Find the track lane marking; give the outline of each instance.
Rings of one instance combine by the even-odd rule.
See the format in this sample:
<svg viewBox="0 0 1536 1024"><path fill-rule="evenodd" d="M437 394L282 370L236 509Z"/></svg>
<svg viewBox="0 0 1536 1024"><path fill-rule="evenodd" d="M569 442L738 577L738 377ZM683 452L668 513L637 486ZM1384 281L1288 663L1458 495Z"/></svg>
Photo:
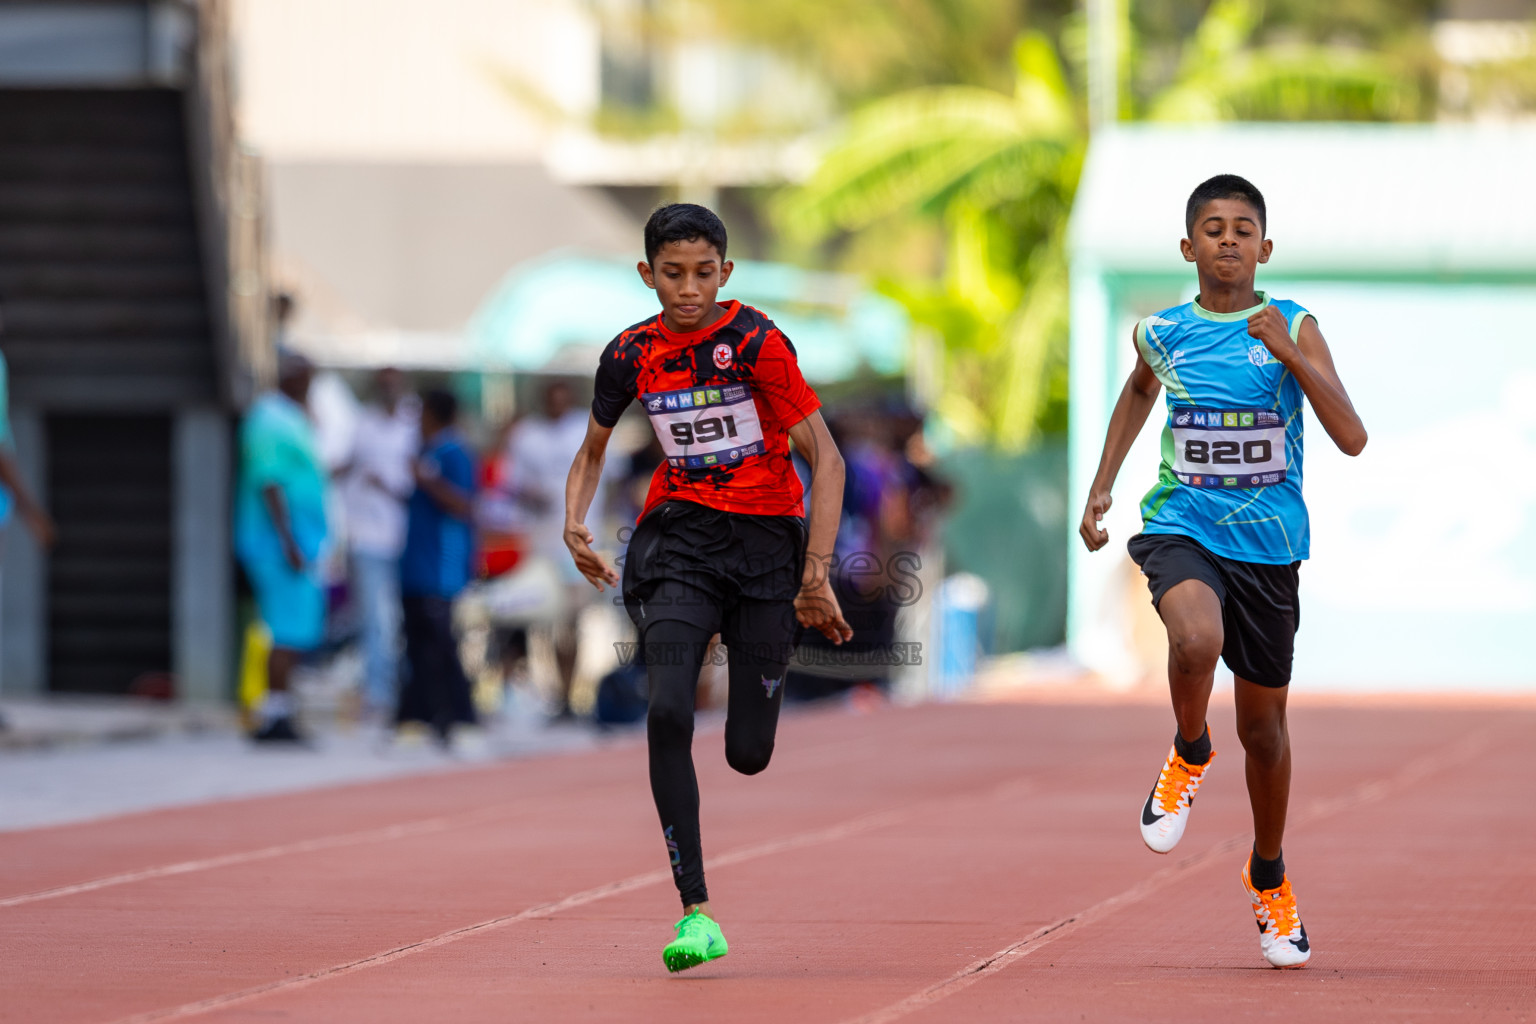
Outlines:
<svg viewBox="0 0 1536 1024"><path fill-rule="evenodd" d="M528 920L543 918L672 879L671 869L657 869L578 892L557 900L440 933L432 937L341 964L172 1007L149 1011L116 1020L112 1024L150 1024L183 1019L250 1001L276 992L285 992L379 966ZM861 816L824 828L747 846L707 859L709 869L733 865L792 850L848 838L894 825L929 812L933 807L953 807L954 796L945 796ZM1031 776L1004 781L967 798L982 802L1024 795L1038 788Z"/></svg>
<svg viewBox="0 0 1536 1024"><path fill-rule="evenodd" d="M1121 892L1041 928L936 983L884 1008L841 1022L845 1024L888 1024L966 989L1062 937L1138 901L1192 873L1250 844L1249 833L1245 832L1225 838L1203 852L1163 868ZM1338 796L1317 800L1289 823L1292 829L1314 823L1350 809L1388 797L1427 778L1449 765L1459 765L1476 757L1492 744L1492 730L1484 729L1410 762L1390 776L1366 782Z"/></svg>
<svg viewBox="0 0 1536 1024"><path fill-rule="evenodd" d="M527 798L455 816L446 816L303 840L273 846L156 866L18 894L0 898L0 909L91 892L116 886L244 864L290 855L345 847L433 833L482 823L529 802ZM723 731L723 722L700 730L701 736ZM841 750L846 746L828 742L818 746L824 750Z"/></svg>
<svg viewBox="0 0 1536 1024"><path fill-rule="evenodd" d="M122 1018L114 1024L146 1024L184 1018L387 963L521 921L553 915L670 879L670 871L660 869L579 892L561 899L463 927L350 962L181 1005ZM1082 925L1143 898L1178 878L1244 846L1246 833L1222 841L1202 853L1164 868L1119 894L1044 927L913 996L846 1024L875 1024L896 1019L957 992ZM273 857L306 849L318 849L443 830L490 812L452 818L433 819L163 867L30 894L26 898L47 898L136 880ZM1490 745L1487 729L1412 762L1392 776L1365 783L1340 796L1316 801L1291 823L1297 827L1383 797L1433 774L1439 768L1471 759ZM709 859L711 867L723 867L798 848L846 838L902 822L934 806L953 807L952 795L858 817L823 829L745 847ZM1025 794L1037 788L1031 776L1004 781L970 798L983 801Z"/></svg>
<svg viewBox="0 0 1536 1024"><path fill-rule="evenodd" d="M324 836L261 848L156 866L0 898L0 909L85 893L121 885L245 864L290 855L430 834L492 820L509 812L507 804L458 815L432 818L346 833Z"/></svg>

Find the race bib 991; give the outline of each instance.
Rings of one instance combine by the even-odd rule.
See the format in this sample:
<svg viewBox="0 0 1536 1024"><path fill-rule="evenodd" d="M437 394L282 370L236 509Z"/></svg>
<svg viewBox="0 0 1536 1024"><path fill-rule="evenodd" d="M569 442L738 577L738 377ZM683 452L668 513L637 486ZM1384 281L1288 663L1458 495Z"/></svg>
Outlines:
<svg viewBox="0 0 1536 1024"><path fill-rule="evenodd" d="M744 383L644 394L640 398L670 466L692 469L732 465L764 450L761 426L750 389Z"/></svg>
<svg viewBox="0 0 1536 1024"><path fill-rule="evenodd" d="M1174 445L1174 474L1181 482L1189 486L1245 488L1267 486L1285 482L1287 463L1284 423L1274 410L1213 410L1181 409L1170 413L1170 424Z"/></svg>

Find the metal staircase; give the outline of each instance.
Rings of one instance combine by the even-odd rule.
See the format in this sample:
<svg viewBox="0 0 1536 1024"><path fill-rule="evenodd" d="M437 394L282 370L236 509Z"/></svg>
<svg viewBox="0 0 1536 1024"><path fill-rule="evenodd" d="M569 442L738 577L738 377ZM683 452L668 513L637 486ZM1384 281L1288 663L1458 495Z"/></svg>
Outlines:
<svg viewBox="0 0 1536 1024"><path fill-rule="evenodd" d="M235 147L227 95L227 5L221 0L184 3L118 1L97 7L150 33L141 69L110 83L91 80L90 66L74 59L68 20L47 21L47 8L0 9L41 32L58 31L58 65L84 71L81 82L0 82L0 345L10 369L9 391L24 460L59 527L52 556L40 559L13 528L5 561L6 587L5 615L35 620L32 652L4 650L5 688L87 693L164 692L170 675L196 676L191 685L202 700L219 697L229 653L227 536L217 517L227 517L229 430L264 357L259 201L254 161Z"/></svg>
<svg viewBox="0 0 1536 1024"><path fill-rule="evenodd" d="M47 567L47 668L50 690L72 692L125 692L143 675L171 671L171 447L169 407L215 401L216 381L181 94L173 89L137 90L4 90L0 94L0 343L10 367L12 395L46 410L46 498L59 525L59 542Z"/></svg>

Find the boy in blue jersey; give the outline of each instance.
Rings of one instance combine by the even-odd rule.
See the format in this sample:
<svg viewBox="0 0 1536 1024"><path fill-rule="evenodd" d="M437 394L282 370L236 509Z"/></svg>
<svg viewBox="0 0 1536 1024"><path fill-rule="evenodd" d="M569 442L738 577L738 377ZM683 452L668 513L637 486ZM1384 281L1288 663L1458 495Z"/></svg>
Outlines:
<svg viewBox="0 0 1536 1024"><path fill-rule="evenodd" d="M1200 290L1194 301L1146 317L1133 330L1137 361L1116 405L1079 531L1090 552L1104 547L1109 535L1099 527L1121 464L1163 387L1167 389L1168 415L1158 482L1142 501L1143 531L1127 543L1132 558L1141 566L1169 639L1168 675L1177 729L1172 749L1142 810L1141 831L1147 846L1157 853L1171 852L1186 828L1192 801L1215 754L1205 719L1218 657L1234 672L1237 733L1243 746L1256 841L1241 873L1261 932L1261 953L1273 967L1301 967L1311 949L1283 863L1281 846L1288 803L1291 763L1285 708L1299 614L1298 569L1308 554L1308 514L1302 498L1303 396L1340 450L1357 456L1367 440L1314 316L1298 304L1254 290L1256 267L1270 258L1264 198L1252 184L1235 175L1219 175L1197 186L1187 203L1183 257L1196 265Z"/></svg>
<svg viewBox="0 0 1536 1024"><path fill-rule="evenodd" d="M429 391L423 396L420 423L423 449L414 466L415 489L408 501L406 539L400 565L400 589L408 674L399 696L396 724L417 720L432 726L442 747L449 748L454 725L477 723L470 684L463 669L452 624L452 604L473 578L474 536L471 518L477 475L474 460L456 429L458 402L446 391Z"/></svg>

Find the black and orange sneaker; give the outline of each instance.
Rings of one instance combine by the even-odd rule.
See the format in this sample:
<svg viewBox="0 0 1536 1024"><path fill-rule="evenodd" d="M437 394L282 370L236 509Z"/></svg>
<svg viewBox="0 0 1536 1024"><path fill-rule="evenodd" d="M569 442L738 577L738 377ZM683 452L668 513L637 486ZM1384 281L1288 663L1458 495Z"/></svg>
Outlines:
<svg viewBox="0 0 1536 1024"><path fill-rule="evenodd" d="M1268 963L1275 968L1296 968L1304 965L1310 959L1310 946L1306 931L1302 924L1288 875L1277 889L1259 890L1254 887L1250 874L1252 853L1245 859L1242 875L1243 884L1249 896L1261 935L1261 952Z"/></svg>
<svg viewBox="0 0 1536 1024"><path fill-rule="evenodd" d="M1144 805L1141 816L1141 835L1148 848L1160 854L1169 853L1180 841L1187 825L1191 806L1205 773L1216 755L1214 749L1205 765L1190 765L1178 755L1176 748L1171 747L1166 761L1151 792Z"/></svg>

